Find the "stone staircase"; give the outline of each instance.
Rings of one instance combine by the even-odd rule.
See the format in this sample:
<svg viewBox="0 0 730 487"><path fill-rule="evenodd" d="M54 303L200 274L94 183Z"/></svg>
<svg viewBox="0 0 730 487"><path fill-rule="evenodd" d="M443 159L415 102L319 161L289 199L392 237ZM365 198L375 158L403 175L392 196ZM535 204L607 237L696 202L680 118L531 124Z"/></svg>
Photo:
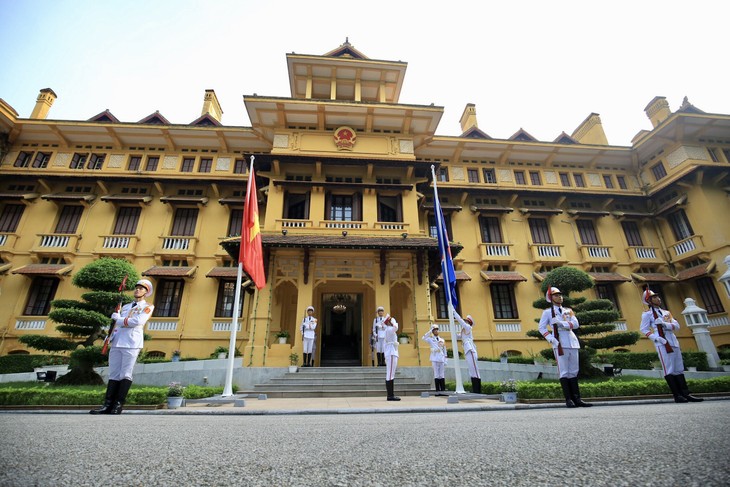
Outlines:
<svg viewBox="0 0 730 487"><path fill-rule="evenodd" d="M282 377L272 379L265 383L255 385L253 391L239 391L239 393L265 394L272 398L340 397L374 397L386 395L385 382L385 367L308 367L300 369L295 373L287 373ZM420 396L421 392L432 390L431 383L417 383L414 377L410 377L397 370L395 378L395 394L401 396Z"/></svg>

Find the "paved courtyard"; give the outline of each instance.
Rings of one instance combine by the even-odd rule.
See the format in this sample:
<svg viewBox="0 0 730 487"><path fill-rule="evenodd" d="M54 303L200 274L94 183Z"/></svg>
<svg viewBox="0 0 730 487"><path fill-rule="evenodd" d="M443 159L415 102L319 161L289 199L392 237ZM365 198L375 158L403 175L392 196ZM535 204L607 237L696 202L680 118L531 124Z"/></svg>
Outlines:
<svg viewBox="0 0 730 487"><path fill-rule="evenodd" d="M232 415L176 415L126 414L115 418L81 414L0 413L0 486L159 485L325 486L448 485L489 486L493 485L690 486L728 486L730 470L727 455L730 450L730 401L707 401L700 404L676 405L672 403L605 406L586 409L540 409L434 413L341 414L240 416Z"/></svg>

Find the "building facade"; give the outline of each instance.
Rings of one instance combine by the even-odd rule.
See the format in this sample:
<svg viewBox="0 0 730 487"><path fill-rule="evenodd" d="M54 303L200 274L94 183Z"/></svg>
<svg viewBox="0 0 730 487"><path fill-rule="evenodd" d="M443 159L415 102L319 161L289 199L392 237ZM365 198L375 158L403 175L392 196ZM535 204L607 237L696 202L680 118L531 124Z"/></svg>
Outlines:
<svg viewBox="0 0 730 487"><path fill-rule="evenodd" d="M126 259L155 284L155 313L148 325L147 353L169 357L177 349L185 356L204 357L228 343L235 290L235 268L250 155L254 155L267 285L258 292L246 279L237 336L244 366L284 366L292 352L301 354L300 321L311 304L320 323L315 348L316 364L371 364L369 337L376 306L385 306L411 340L399 348L402 365L428 365L429 350L419 339L433 321L448 329L434 225L431 165L435 169L457 269L460 311L476 318L475 338L481 356L539 352L545 344L525 336L540 312L532 307L545 273L558 266L574 266L591 273L597 285L585 295L610 299L622 314L616 329L638 331L642 307L639 290L648 282L678 317L686 296L708 311L715 346L730 346L730 289L718 281L730 251L730 155L730 115L707 114L686 101L674 113L660 96L644 108L654 128L637 134L630 147L608 145L598 114L590 114L570 136L564 132L552 141L539 141L522 129L506 140L492 138L478 127L475 105L467 105L461 118L462 136L437 136L443 107L399 104L407 63L369 59L347 42L323 55L287 54L291 95L243 97L252 127L225 126L215 91L206 90L201 116L187 125L172 124L158 111L135 123L121 122L107 110L83 122L47 119L56 93L42 89L30 118L22 118L0 99L0 332L0 354L28 352L16 338L24 333L57 334L47 317L51 299L81 297L69 278L84 265L102 256ZM686 351L697 347L686 327L679 336ZM278 344L275 334L289 332L288 344ZM650 344L643 338L632 350L650 350Z"/></svg>

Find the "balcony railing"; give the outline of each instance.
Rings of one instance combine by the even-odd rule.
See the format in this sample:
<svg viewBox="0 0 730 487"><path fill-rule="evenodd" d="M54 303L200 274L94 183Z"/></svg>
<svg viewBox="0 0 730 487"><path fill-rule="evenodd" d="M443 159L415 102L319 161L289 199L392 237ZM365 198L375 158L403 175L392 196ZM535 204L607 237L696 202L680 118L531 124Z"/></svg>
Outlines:
<svg viewBox="0 0 730 487"><path fill-rule="evenodd" d="M227 319L220 318L222 319L217 319L212 322L212 332L230 332L231 329L232 319ZM237 323L237 332L241 332L241 320L239 319Z"/></svg>
<svg viewBox="0 0 730 487"><path fill-rule="evenodd" d="M197 237L187 236L164 236L160 237L161 241L160 246L156 253L170 255L186 255L194 253L197 240Z"/></svg>
<svg viewBox="0 0 730 487"><path fill-rule="evenodd" d="M321 223L324 228L333 229L362 229L367 228L367 223L363 221L351 221L329 220L323 220Z"/></svg>
<svg viewBox="0 0 730 487"><path fill-rule="evenodd" d="M479 243L481 258L481 262L511 262L516 260L516 258L512 256L512 252L511 247L514 245L511 243Z"/></svg>
<svg viewBox="0 0 730 487"><path fill-rule="evenodd" d="M730 325L730 320L727 313L719 313L708 316L709 325L710 327Z"/></svg>
<svg viewBox="0 0 730 487"><path fill-rule="evenodd" d="M34 250L38 252L46 252L50 251L54 252L61 251L75 251L79 240L80 240L81 236L77 234L57 234L38 234L39 239L37 247Z"/></svg>
<svg viewBox="0 0 730 487"><path fill-rule="evenodd" d="M125 254L133 254L135 250L138 239L137 235L101 235L99 241L99 245L95 248L97 249L96 253Z"/></svg>
<svg viewBox="0 0 730 487"><path fill-rule="evenodd" d="M581 245L580 248L583 258L585 262L598 262L603 263L610 262L614 262L617 260L612 255L610 246L596 245Z"/></svg>
<svg viewBox="0 0 730 487"><path fill-rule="evenodd" d="M495 326L497 332L521 332L521 323L517 323L496 323Z"/></svg>
<svg viewBox="0 0 730 487"><path fill-rule="evenodd" d="M631 258L635 260L657 260L657 253L656 248L652 247L644 247L634 246L627 249Z"/></svg>
<svg viewBox="0 0 730 487"><path fill-rule="evenodd" d="M18 237L18 235L14 233L0 233L0 247L5 250L9 250L14 248L16 242Z"/></svg>
<svg viewBox="0 0 730 487"><path fill-rule="evenodd" d="M45 329L46 321L48 320L42 319L16 319L15 329L20 330L41 330Z"/></svg>
<svg viewBox="0 0 730 487"><path fill-rule="evenodd" d="M373 228L377 229L389 231L408 232L409 230L409 224L401 222L376 222Z"/></svg>
<svg viewBox="0 0 730 487"><path fill-rule="evenodd" d="M148 321L147 326L147 331L176 331L178 326L178 319L176 316L175 318L163 319L152 319Z"/></svg>
<svg viewBox="0 0 730 487"><path fill-rule="evenodd" d="M703 248L702 235L693 235L672 245L671 247L675 257L678 257L692 254L697 250Z"/></svg>

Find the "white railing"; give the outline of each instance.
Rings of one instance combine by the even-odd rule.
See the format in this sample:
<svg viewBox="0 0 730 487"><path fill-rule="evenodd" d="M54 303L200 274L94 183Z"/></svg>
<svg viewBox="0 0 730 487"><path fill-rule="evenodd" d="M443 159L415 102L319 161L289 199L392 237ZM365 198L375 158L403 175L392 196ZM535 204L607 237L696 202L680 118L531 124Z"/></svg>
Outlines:
<svg viewBox="0 0 730 487"><path fill-rule="evenodd" d="M148 321L147 326L147 331L176 331L178 323L177 321Z"/></svg>
<svg viewBox="0 0 730 487"><path fill-rule="evenodd" d="M325 228L344 229L357 229L366 228L366 224L361 221L334 221L328 220L330 221L323 221L324 226Z"/></svg>
<svg viewBox="0 0 730 487"><path fill-rule="evenodd" d="M510 256L510 246L506 244L498 243L484 243L485 250L487 256Z"/></svg>
<svg viewBox="0 0 730 487"><path fill-rule="evenodd" d="M0 234L0 246L4 246L7 240L7 235L3 234Z"/></svg>
<svg viewBox="0 0 730 487"><path fill-rule="evenodd" d="M635 253L637 259L648 259L652 260L656 259L656 249L652 247L632 247Z"/></svg>
<svg viewBox="0 0 730 487"><path fill-rule="evenodd" d="M403 223L391 222L377 222L376 224L376 228L379 228L383 230L394 230L401 231L405 229L406 227L407 226Z"/></svg>
<svg viewBox="0 0 730 487"><path fill-rule="evenodd" d="M730 320L727 314L716 314L718 315L708 316L709 325L710 327L730 325Z"/></svg>
<svg viewBox="0 0 730 487"><path fill-rule="evenodd" d="M212 326L212 332L230 332L231 328L231 321L213 321ZM237 332L241 332L241 323L239 320L237 323Z"/></svg>
<svg viewBox="0 0 730 487"><path fill-rule="evenodd" d="M521 323L497 323L496 326L496 331L499 332L520 332L521 330Z"/></svg>
<svg viewBox="0 0 730 487"><path fill-rule="evenodd" d="M676 255L678 256L696 249L696 245L692 236L688 238L677 243L673 245L673 249Z"/></svg>
<svg viewBox="0 0 730 487"><path fill-rule="evenodd" d="M280 220L282 228L303 228L310 227L312 224L311 220Z"/></svg>
<svg viewBox="0 0 730 487"><path fill-rule="evenodd" d="M164 237L162 247L163 250L189 250L191 240L195 237Z"/></svg>
<svg viewBox="0 0 730 487"><path fill-rule="evenodd" d="M116 236L108 236L104 237L102 247L106 249L125 249L129 248L130 241L130 237Z"/></svg>
<svg viewBox="0 0 730 487"><path fill-rule="evenodd" d="M614 331L627 331L627 326L626 322L615 322L611 324L613 324L615 328L614 327Z"/></svg>
<svg viewBox="0 0 730 487"><path fill-rule="evenodd" d="M537 248L537 252L539 257L561 257L561 253L560 246L558 245L532 244Z"/></svg>
<svg viewBox="0 0 730 487"><path fill-rule="evenodd" d="M46 320L31 320L19 319L16 320L15 329L20 330L40 330L45 329Z"/></svg>
<svg viewBox="0 0 730 487"><path fill-rule="evenodd" d="M590 258L610 258L610 247L604 246L586 246L587 252Z"/></svg>
<svg viewBox="0 0 730 487"><path fill-rule="evenodd" d="M69 235L41 235L40 247L63 248L67 247L69 243L70 237Z"/></svg>

